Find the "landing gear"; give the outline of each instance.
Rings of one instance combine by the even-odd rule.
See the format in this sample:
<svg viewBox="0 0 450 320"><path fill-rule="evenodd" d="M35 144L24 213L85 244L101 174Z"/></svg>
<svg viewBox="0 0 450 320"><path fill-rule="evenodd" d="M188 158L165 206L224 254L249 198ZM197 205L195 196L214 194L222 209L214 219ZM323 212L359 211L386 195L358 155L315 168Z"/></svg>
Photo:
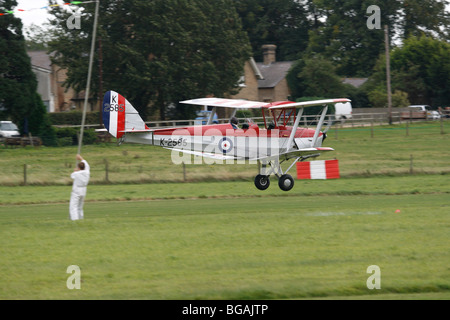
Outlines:
<svg viewBox="0 0 450 320"><path fill-rule="evenodd" d="M279 179L278 183L281 190L286 191L288 191L292 189L294 185L294 180L292 176L288 174L283 174Z"/></svg>
<svg viewBox="0 0 450 320"><path fill-rule="evenodd" d="M286 191L288 191L292 189L294 185L294 180L292 176L288 174L283 174L283 175L279 177L278 184L281 190ZM266 190L270 185L270 181L269 176L265 175L258 174L255 178L255 186L260 190Z"/></svg>
<svg viewBox="0 0 450 320"><path fill-rule="evenodd" d="M255 180L254 182L256 187L261 190L265 190L269 187L270 183L269 176L265 175L258 174L255 178Z"/></svg>
<svg viewBox="0 0 450 320"><path fill-rule="evenodd" d="M283 172L280 163L288 159L281 160L281 162L276 158L270 161L264 162L260 162L259 165L260 174L255 177L255 186L260 190L265 190L269 187L270 183L269 178L272 173L278 178L278 184L281 190L288 191L292 189L294 185L294 180L292 176L286 173L299 161L307 158L303 157L297 157L293 163L289 166L287 170Z"/></svg>

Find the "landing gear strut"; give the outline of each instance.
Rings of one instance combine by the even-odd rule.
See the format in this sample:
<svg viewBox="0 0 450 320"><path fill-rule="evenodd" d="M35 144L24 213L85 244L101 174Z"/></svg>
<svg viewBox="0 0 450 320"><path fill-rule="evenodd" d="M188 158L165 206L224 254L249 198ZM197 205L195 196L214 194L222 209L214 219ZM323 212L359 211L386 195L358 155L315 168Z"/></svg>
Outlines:
<svg viewBox="0 0 450 320"><path fill-rule="evenodd" d="M285 159L280 162L278 158L274 158L273 160L265 162L259 162L260 169L260 173L255 178L255 186L260 190L265 190L269 187L270 183L269 176L273 173L278 179L278 184L281 190L288 191L292 189L294 185L294 180L292 176L286 173L300 160L301 162L307 158L305 157L297 157L294 162L293 162L284 173L280 164L287 159Z"/></svg>

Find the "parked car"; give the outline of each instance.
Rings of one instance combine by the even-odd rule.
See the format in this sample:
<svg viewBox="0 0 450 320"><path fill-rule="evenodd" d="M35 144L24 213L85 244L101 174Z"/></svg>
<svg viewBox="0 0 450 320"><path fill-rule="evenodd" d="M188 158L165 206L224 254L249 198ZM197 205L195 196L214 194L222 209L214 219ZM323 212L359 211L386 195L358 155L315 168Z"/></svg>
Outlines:
<svg viewBox="0 0 450 320"><path fill-rule="evenodd" d="M194 125L203 125L207 124L207 123L212 111L204 110L199 110L201 111L197 111L197 117L195 118ZM214 114L212 123L217 124L219 123L217 114Z"/></svg>
<svg viewBox="0 0 450 320"><path fill-rule="evenodd" d="M436 120L440 118L440 115L438 111L434 110L432 110L431 106L427 105L412 105L408 106L409 109L410 107L413 112L423 112L425 116L426 119L429 119Z"/></svg>
<svg viewBox="0 0 450 320"><path fill-rule="evenodd" d="M0 137L6 138L9 137L20 137L20 133L18 128L13 122L9 121L0 121Z"/></svg>

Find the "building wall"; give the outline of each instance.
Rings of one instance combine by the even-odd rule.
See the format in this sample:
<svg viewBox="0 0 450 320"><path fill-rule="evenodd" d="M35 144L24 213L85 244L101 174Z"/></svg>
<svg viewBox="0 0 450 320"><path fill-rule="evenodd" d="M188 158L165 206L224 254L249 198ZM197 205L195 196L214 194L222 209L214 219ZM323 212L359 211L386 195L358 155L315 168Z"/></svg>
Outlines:
<svg viewBox="0 0 450 320"><path fill-rule="evenodd" d="M259 96L258 101L269 102L273 102L274 100L274 89L272 88L261 88L258 90Z"/></svg>
<svg viewBox="0 0 450 320"><path fill-rule="evenodd" d="M76 95L75 91L71 88L67 89L62 85L67 78L67 70L61 68L55 65L52 65L52 69L53 83L55 95L55 112L59 112L70 111L75 108L75 104L71 99Z"/></svg>
<svg viewBox="0 0 450 320"><path fill-rule="evenodd" d="M290 95L290 91L286 79L283 79L278 83L274 89L274 94L273 92L274 100L272 101L283 101L288 100Z"/></svg>
<svg viewBox="0 0 450 320"><path fill-rule="evenodd" d="M244 66L244 68L245 86L241 87L239 93L235 95L231 96L231 98L238 99L243 99L253 101L257 101L258 99L258 82L254 72L249 62L246 62Z"/></svg>
<svg viewBox="0 0 450 320"><path fill-rule="evenodd" d="M32 65L32 69L36 76L38 86L37 87L37 91L41 98L45 106L46 106L47 112L55 112L53 89L52 91L51 71L46 69L40 68Z"/></svg>

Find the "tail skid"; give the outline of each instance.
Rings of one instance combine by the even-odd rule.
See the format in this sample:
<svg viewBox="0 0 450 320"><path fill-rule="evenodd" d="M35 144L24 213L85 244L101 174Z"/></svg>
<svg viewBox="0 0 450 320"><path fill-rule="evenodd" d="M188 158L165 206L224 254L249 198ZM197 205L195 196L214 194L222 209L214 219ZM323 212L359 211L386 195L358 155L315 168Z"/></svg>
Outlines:
<svg viewBox="0 0 450 320"><path fill-rule="evenodd" d="M151 131L139 115L136 109L121 95L114 91L108 91L104 96L102 107L102 114L103 124L110 134L117 138L121 138L126 132L142 132Z"/></svg>

